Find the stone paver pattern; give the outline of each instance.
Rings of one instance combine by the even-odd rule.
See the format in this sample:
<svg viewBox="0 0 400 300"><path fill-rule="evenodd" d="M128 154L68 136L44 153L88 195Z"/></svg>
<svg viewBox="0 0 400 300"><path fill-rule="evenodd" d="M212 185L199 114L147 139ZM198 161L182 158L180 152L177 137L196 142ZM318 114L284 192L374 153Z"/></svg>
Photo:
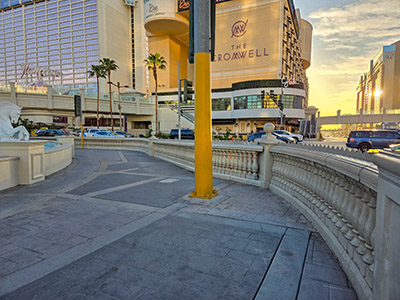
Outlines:
<svg viewBox="0 0 400 300"><path fill-rule="evenodd" d="M285 200L267 190L256 187L214 178L214 186L220 195L210 200L192 199L187 196L194 188L194 174L140 152L130 151L78 150L71 166L35 185L14 187L0 193L0 299L208 299L258 299L357 300L356 296L338 261L307 219Z"/></svg>

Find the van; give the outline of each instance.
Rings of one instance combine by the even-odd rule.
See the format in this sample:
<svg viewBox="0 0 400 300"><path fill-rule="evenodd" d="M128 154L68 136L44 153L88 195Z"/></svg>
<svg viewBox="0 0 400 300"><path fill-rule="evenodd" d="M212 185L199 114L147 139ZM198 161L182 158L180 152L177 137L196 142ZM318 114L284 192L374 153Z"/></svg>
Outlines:
<svg viewBox="0 0 400 300"><path fill-rule="evenodd" d="M181 139L194 139L194 131L190 129L181 129ZM178 133L179 135L178 129L171 129L169 137L171 139L178 139Z"/></svg>

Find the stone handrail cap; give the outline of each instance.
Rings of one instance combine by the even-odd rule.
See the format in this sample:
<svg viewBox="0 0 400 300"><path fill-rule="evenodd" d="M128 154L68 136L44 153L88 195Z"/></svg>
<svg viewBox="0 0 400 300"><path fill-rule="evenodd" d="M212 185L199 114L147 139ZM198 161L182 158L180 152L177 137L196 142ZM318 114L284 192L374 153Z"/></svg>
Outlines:
<svg viewBox="0 0 400 300"><path fill-rule="evenodd" d="M383 151L373 156L373 162L381 169L383 169L397 176L400 176L400 153L387 151Z"/></svg>
<svg viewBox="0 0 400 300"><path fill-rule="evenodd" d="M274 131L275 127L272 123L266 123L264 126L264 130L265 132L270 134Z"/></svg>

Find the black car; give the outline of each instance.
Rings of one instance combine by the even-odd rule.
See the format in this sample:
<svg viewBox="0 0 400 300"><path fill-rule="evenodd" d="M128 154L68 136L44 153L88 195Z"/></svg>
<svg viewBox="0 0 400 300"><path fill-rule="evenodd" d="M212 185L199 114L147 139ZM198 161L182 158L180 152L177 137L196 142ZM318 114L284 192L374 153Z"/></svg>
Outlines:
<svg viewBox="0 0 400 300"><path fill-rule="evenodd" d="M190 129L181 129L181 139L194 139L194 131ZM169 138L174 139L178 139L178 135L179 135L178 129L171 129L170 133Z"/></svg>
<svg viewBox="0 0 400 300"><path fill-rule="evenodd" d="M356 148L363 152L372 149L379 149L388 148L392 144L396 144L400 143L400 133L395 130L359 130L357 131L351 131L347 140L346 146L352 148Z"/></svg>

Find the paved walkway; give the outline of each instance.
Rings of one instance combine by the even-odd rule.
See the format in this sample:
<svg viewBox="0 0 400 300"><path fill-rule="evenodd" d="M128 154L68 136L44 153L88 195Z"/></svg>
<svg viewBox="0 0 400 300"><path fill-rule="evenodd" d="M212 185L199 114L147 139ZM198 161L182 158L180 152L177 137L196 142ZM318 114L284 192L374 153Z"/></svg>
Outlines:
<svg viewBox="0 0 400 300"><path fill-rule="evenodd" d="M214 179L214 186L221 195L211 200L190 199L186 197L194 187L194 174L139 152L121 151L77 150L77 157L71 166L36 185L13 188L0 193L0 299L41 299L45 300L68 299L245 299L292 300L357 299L337 260L307 220L293 207L280 197L260 188Z"/></svg>

